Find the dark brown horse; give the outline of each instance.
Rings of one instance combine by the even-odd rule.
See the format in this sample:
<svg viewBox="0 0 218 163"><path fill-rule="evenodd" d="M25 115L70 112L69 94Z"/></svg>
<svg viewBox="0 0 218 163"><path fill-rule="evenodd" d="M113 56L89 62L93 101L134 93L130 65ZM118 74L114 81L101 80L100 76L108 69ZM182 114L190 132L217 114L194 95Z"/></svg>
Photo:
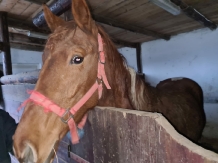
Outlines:
<svg viewBox="0 0 218 163"><path fill-rule="evenodd" d="M156 88L150 87L140 78L136 74L133 70L128 68L125 62L108 36L95 22L92 18L88 7L85 0L73 0L72 9L75 22L65 22L51 13L48 8L44 5L44 12L47 23L53 33L50 36L46 44L43 56L43 65L33 95L45 99L45 97L60 107L60 114L51 112L45 113L44 110L50 108L51 104L44 106L44 103L31 102L26 105L24 112L15 134L14 139L14 152L20 162L28 161L39 163L50 162L53 157L52 153L53 149L69 130L69 126L63 122L59 116L62 115L66 118L61 108L70 108L76 104L93 86L97 88L93 93L74 115L69 117L72 124L79 124L81 120L88 111L96 106L110 106L119 108L132 109L163 113L170 121L177 130L184 135L194 141L198 140L204 127L205 119L202 103L204 102L198 99L203 95L200 88L195 82L191 82L191 87L188 83L185 87L173 88L169 86L160 85ZM100 56L104 50L105 60ZM101 38L103 39L103 50L101 47ZM102 81L103 88L100 87ZM105 70L106 76L103 75Z"/></svg>
<svg viewBox="0 0 218 163"><path fill-rule="evenodd" d="M190 128L194 128L197 124L203 127L196 128L196 133L191 132L188 127L182 126L178 129L177 126L173 126L181 133L185 133L183 132L186 131L188 137L192 140L196 142L200 138L200 134L195 134L198 133L202 133L203 129L204 124L205 126L206 118L203 109L203 92L200 86L194 81L190 79L186 78L171 78L160 82L156 87L160 95L158 96L162 97L161 100L165 104L170 103L168 104L173 104L170 108L176 107L178 114L184 115L190 118L189 125ZM172 124L181 123L186 123L186 118L182 119L182 118L178 121L175 116L175 118L171 118L171 117L170 113L164 112L161 113L165 115L165 116ZM162 108L164 110L166 111L168 106L163 104ZM199 110L194 111L197 106L198 106ZM169 98L163 98L165 95L165 97L169 96ZM191 118L195 119L193 120L195 121L191 121ZM174 98L170 98L170 96L173 97L175 94ZM184 108L188 109L186 110L182 109ZM164 106L166 108L164 109L163 108ZM196 113L196 111L198 112L200 113Z"/></svg>

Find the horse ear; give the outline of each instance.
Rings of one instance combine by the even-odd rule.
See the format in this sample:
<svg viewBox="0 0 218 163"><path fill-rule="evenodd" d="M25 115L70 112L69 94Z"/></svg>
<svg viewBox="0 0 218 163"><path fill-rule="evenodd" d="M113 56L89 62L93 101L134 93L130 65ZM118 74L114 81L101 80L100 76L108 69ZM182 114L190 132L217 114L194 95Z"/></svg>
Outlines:
<svg viewBox="0 0 218 163"><path fill-rule="evenodd" d="M51 30L52 32L59 26L65 22L65 21L53 14L47 6L48 5L43 4L43 6L44 16L48 26Z"/></svg>
<svg viewBox="0 0 218 163"><path fill-rule="evenodd" d="M74 17L74 19L76 23L82 30L86 30L87 31L92 32L93 28L92 28L94 24L94 22L91 15L89 8L85 0L73 0L72 5L72 13Z"/></svg>

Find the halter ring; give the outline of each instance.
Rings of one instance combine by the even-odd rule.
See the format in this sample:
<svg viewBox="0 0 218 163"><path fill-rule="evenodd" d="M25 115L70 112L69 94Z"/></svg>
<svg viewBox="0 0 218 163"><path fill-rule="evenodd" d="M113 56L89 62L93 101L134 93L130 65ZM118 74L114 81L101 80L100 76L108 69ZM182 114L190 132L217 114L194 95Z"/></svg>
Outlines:
<svg viewBox="0 0 218 163"><path fill-rule="evenodd" d="M66 124L68 124L68 122L71 118L74 119L74 115L72 113L71 115L70 109L66 109L66 111L61 117L61 121ZM68 119L64 119L64 117L68 114L69 115Z"/></svg>

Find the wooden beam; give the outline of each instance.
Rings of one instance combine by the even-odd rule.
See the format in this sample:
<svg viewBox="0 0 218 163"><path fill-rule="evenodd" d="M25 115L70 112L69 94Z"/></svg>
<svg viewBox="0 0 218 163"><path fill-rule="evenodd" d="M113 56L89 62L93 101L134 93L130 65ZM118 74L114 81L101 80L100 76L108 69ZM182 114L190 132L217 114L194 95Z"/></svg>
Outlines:
<svg viewBox="0 0 218 163"><path fill-rule="evenodd" d="M124 23L118 22L118 21L107 18L101 17L102 16L93 15L93 19L99 23L105 24L108 25L119 28L123 29L127 31L136 33L143 34L148 36L152 36L152 37L160 39L159 38L166 40L168 40L170 39L170 35L160 34L162 33L154 32L154 31L143 28L137 27L133 25L131 25ZM65 14L66 18L69 22L69 20L73 20L73 18L72 14L70 10L66 11Z"/></svg>
<svg viewBox="0 0 218 163"><path fill-rule="evenodd" d="M28 2L35 3L41 5L48 2L50 0L24 0L26 1L30 1Z"/></svg>
<svg viewBox="0 0 218 163"><path fill-rule="evenodd" d="M125 41L112 38L112 41L117 45L124 47L136 48L136 43L132 43Z"/></svg>
<svg viewBox="0 0 218 163"><path fill-rule="evenodd" d="M36 32L40 32L46 34L50 34L50 31L47 29L42 29L36 28L33 24L25 22L21 20L10 18L9 19L9 26L11 27L23 29L32 31ZM39 43L43 40L40 41L40 39L29 38L30 37L20 35L18 34L14 34L10 33L10 41L14 43L13 45L15 48L15 42L12 41L13 38L17 40L19 40L16 44L16 48L20 48L19 49L24 47L26 50L31 48L31 46L29 45L23 45L26 44L30 41L30 43L34 43L35 40L36 42L36 44L43 44L45 43ZM135 43L131 43L129 42L116 39L112 39L115 44L122 46L135 48L136 46L136 44ZM37 50L37 45L33 48L36 50ZM23 42L20 44L18 44L19 41ZM43 49L39 48L41 52L41 50ZM30 48L27 47L30 46Z"/></svg>
<svg viewBox="0 0 218 163"><path fill-rule="evenodd" d="M45 45L46 40L42 39L29 37L25 35L14 33L10 33L9 36L10 42L18 42L26 44L40 45L43 46Z"/></svg>
<svg viewBox="0 0 218 163"><path fill-rule="evenodd" d="M211 30L215 30L217 27L217 25L213 22L207 18L202 14L194 8L190 6L189 6L181 0L171 0L171 2L172 2L181 8L184 13L189 17L202 24L206 27L210 28Z"/></svg>
<svg viewBox="0 0 218 163"><path fill-rule="evenodd" d="M12 69L11 56L9 40L8 24L7 19L7 13L5 12L0 12L0 42L2 42L3 46L2 57L3 67L3 71L4 75L8 75L12 74Z"/></svg>
<svg viewBox="0 0 218 163"><path fill-rule="evenodd" d="M111 40L116 44L118 48L123 47L137 48L136 47L136 43L134 43L126 41L121 40L111 37ZM64 15L66 21L69 21L74 22L71 11L69 10L65 12Z"/></svg>
<svg viewBox="0 0 218 163"><path fill-rule="evenodd" d="M143 28L138 27L133 25L128 25L130 24L123 23L110 19L95 15L93 15L94 20L100 23L106 24L111 26L120 28L131 32L143 34L149 36L151 36L155 38L160 38L165 40L169 40L171 36L163 34L150 30ZM40 12L37 16L33 18L34 24L40 27L41 26L46 23L44 17L43 12ZM65 19L68 20L72 20L73 18L70 10L69 10L65 12ZM56 13L58 12L57 10Z"/></svg>
<svg viewBox="0 0 218 163"><path fill-rule="evenodd" d="M11 48L19 49L23 50L36 51L42 52L44 50L44 46L40 46L28 44L19 43L17 42L18 43L11 42L10 44Z"/></svg>
<svg viewBox="0 0 218 163"><path fill-rule="evenodd" d="M33 25L35 24L26 21L12 18L9 17L8 20L8 26L11 27L22 29L28 30L32 31L37 32L48 34L50 34L50 30L47 28L40 28L40 29L35 26Z"/></svg>
<svg viewBox="0 0 218 163"><path fill-rule="evenodd" d="M4 51L3 50L4 45L3 42L0 42L0 51Z"/></svg>
<svg viewBox="0 0 218 163"><path fill-rule="evenodd" d="M10 39L10 44L12 48L22 49L24 50L39 51L43 51L46 40L43 39L33 38L23 35L20 34L10 33L9 37Z"/></svg>
<svg viewBox="0 0 218 163"><path fill-rule="evenodd" d="M29 23L26 22L18 19L9 18L8 23L10 27L18 28L32 31L37 32L43 33L46 34L50 34L50 33L49 29L45 28L41 29L40 27L40 29L34 26L33 24ZM118 39L112 39L115 44L122 46L135 48L136 46L136 44L135 43L131 43L126 41L116 40ZM22 45L21 47L23 47Z"/></svg>
<svg viewBox="0 0 218 163"><path fill-rule="evenodd" d="M46 40L34 38L29 37L24 35L12 33L11 32L9 36L10 38L10 44L12 48L20 49L24 50L39 51L43 51ZM50 30L48 28L44 28L40 29L36 27L31 23L22 20L16 19L14 19L9 17L8 20L8 26L11 27L28 30L32 31L46 34L50 34Z"/></svg>
<svg viewBox="0 0 218 163"><path fill-rule="evenodd" d="M136 46L136 52L137 66L137 70L138 68L137 74L144 80L145 80L145 76L143 72L142 62L141 57L141 43L137 43Z"/></svg>
<svg viewBox="0 0 218 163"><path fill-rule="evenodd" d="M115 27L121 28L128 31L136 33L143 34L149 36L151 36L155 38L160 38L165 40L169 40L171 36L163 34L150 30L143 28L138 27L133 25L127 24L122 22L122 23L115 20L110 19L95 15L93 15L93 17L97 22L109 25Z"/></svg>

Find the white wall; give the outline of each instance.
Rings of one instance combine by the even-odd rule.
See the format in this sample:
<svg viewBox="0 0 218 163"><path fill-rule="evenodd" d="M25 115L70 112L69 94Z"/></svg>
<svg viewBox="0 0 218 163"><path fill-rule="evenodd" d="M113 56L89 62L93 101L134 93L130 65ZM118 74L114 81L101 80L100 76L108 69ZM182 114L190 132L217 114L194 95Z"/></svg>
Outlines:
<svg viewBox="0 0 218 163"><path fill-rule="evenodd" d="M13 74L15 74L21 72L29 71L42 68L41 67L42 59L42 52L28 51L24 50L14 49L12 47L11 52L12 68ZM2 64L2 55L0 58L0 64Z"/></svg>
<svg viewBox="0 0 218 163"><path fill-rule="evenodd" d="M160 40L153 41L142 44L142 57L143 71L146 77L146 80L152 84L152 85L156 85L158 82L167 78L178 77L187 77L192 79L199 83L203 90L206 102L218 102L218 30L214 31L210 31L209 29L201 29L193 32L182 34L172 37L170 41ZM123 48L119 50L127 59L130 65L136 68L136 60L135 49L127 48Z"/></svg>
<svg viewBox="0 0 218 163"><path fill-rule="evenodd" d="M126 59L128 65L133 68L135 69L136 72L137 70L137 62L136 53L136 49L134 48L120 48L119 51Z"/></svg>
<svg viewBox="0 0 218 163"><path fill-rule="evenodd" d="M154 86L162 80L167 78L178 77L187 77L192 79L196 81L202 87L204 94L205 105L205 109L207 120L207 128L205 131L204 135L208 137L213 137L218 138L218 30L214 31L207 29L201 29L188 33L182 34L172 37L170 41L161 40L157 40L148 42L142 44L142 55L143 73L145 74L146 80ZM129 48L123 48L118 50L127 58L128 64L136 69L136 54L135 49Z"/></svg>

